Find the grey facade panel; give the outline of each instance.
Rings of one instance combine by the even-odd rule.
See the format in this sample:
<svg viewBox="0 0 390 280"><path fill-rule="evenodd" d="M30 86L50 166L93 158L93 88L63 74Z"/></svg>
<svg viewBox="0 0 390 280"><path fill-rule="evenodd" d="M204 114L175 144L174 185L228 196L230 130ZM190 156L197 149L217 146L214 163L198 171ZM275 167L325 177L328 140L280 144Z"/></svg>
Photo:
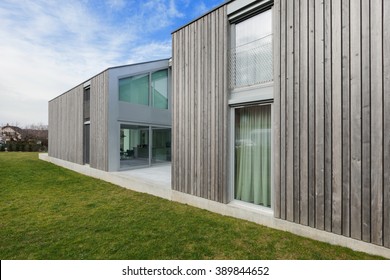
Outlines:
<svg viewBox="0 0 390 280"><path fill-rule="evenodd" d="M386 114L388 110L387 93L389 70L388 35L382 31L385 25L383 15L389 8L386 1L372 0L369 5L364 1L299 1L275 0L275 44L276 44L274 57L280 57L275 64L275 124L277 134L275 138L275 188L276 202L275 216L324 230L383 246L389 247L389 208L388 173L384 168L388 162L388 142L386 137L389 133ZM296 209L300 210L297 216Z"/></svg>
<svg viewBox="0 0 390 280"><path fill-rule="evenodd" d="M108 171L116 171L120 169L120 123L132 123L163 126L170 127L172 121L171 104L168 105L168 110L162 109L158 109L148 106L133 104L127 102L119 101L119 79L140 74L149 73L163 69L168 69L168 75L171 76L169 65L169 59L162 60L120 67L112 68L108 70L108 89L110 93L108 97L108 114L107 118L108 126L107 130L108 140L108 145L110 152L108 155ZM171 88L171 84L169 80L168 85L168 95L170 95ZM171 96L169 96L170 101Z"/></svg>
<svg viewBox="0 0 390 280"><path fill-rule="evenodd" d="M83 90L83 86L79 86L54 99L49 102L49 156L55 157L64 160L79 164L83 164Z"/></svg>
<svg viewBox="0 0 390 280"><path fill-rule="evenodd" d="M196 21L173 33L173 48L172 101L173 105L172 134L173 143L172 156L172 179L173 189L179 191L220 202L227 202L227 124L228 120L227 89L227 19L226 6L222 6Z"/></svg>

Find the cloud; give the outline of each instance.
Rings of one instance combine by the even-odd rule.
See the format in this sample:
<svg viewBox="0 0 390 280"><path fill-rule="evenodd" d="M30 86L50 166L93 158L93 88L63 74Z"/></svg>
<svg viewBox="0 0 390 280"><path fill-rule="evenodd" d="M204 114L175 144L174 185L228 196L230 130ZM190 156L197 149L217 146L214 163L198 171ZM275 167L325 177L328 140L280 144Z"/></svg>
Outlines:
<svg viewBox="0 0 390 280"><path fill-rule="evenodd" d="M115 20L93 12L87 2L75 1L62 1L60 5L55 1L32 1L18 2L3 0L0 6L0 122L11 122L18 121L26 124L25 121L47 123L47 101L103 70L109 67L124 64L130 59L128 54L130 49L136 45L139 35L137 29L123 23L114 22ZM123 7L121 1L110 1L113 8ZM145 54L141 56L145 60L149 59ZM35 114L42 111L44 116ZM135 56L130 60L136 60Z"/></svg>
<svg viewBox="0 0 390 280"><path fill-rule="evenodd" d="M211 7L207 7L205 3L202 1L198 1L200 2L197 2L195 7L194 10L194 17L197 16L201 15L207 12L210 8Z"/></svg>
<svg viewBox="0 0 390 280"><path fill-rule="evenodd" d="M126 5L126 1L124 0L107 0L107 5L111 8L116 10L123 9Z"/></svg>
<svg viewBox="0 0 390 280"><path fill-rule="evenodd" d="M170 58L171 56L171 42L172 41L168 40L167 41L159 42L153 42L146 44L138 46L132 49L131 50L129 54L128 64L130 64L142 61L152 60L156 60L166 58Z"/></svg>

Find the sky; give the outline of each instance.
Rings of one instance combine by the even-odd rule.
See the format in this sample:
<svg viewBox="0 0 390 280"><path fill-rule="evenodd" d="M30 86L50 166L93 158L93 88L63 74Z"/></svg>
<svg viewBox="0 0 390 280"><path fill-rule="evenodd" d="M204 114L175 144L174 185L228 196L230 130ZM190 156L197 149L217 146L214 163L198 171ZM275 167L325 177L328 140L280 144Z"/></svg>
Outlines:
<svg viewBox="0 0 390 280"><path fill-rule="evenodd" d="M167 58L171 57L171 32L225 1L221 0L65 0L0 0L0 125L10 124L22 127L39 124L47 125L48 121L48 101L110 67Z"/></svg>

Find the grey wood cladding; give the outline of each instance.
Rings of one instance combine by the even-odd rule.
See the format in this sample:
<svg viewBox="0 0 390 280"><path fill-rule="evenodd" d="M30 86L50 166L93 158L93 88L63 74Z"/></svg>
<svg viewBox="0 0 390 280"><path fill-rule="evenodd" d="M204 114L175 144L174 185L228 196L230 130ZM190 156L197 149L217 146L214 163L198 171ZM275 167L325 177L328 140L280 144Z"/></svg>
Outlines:
<svg viewBox="0 0 390 280"><path fill-rule="evenodd" d="M91 118L90 131L90 166L97 169L108 171L108 79L109 71L105 71L91 79L91 94L90 99L91 113L90 120Z"/></svg>
<svg viewBox="0 0 390 280"><path fill-rule="evenodd" d="M74 163L83 164L83 92L84 90L83 85L81 85L54 99L49 102L49 148L48 152L49 156L72 162ZM70 146L69 143L73 143Z"/></svg>
<svg viewBox="0 0 390 280"><path fill-rule="evenodd" d="M275 0L273 10L274 47L273 162L273 208L275 217L390 248L390 37L383 28L390 25L390 1L376 0ZM217 9L173 33L173 140L172 181L174 190L221 202L229 202L228 170L229 148L227 142L230 124L227 100L229 93L227 87L228 20L225 5Z"/></svg>
<svg viewBox="0 0 390 280"><path fill-rule="evenodd" d="M274 45L275 86L274 113L274 151L275 159L274 172L275 216L321 229L390 248L390 96L390 40L383 27L390 25L390 1L374 0L370 1L334 0L280 0L274 2Z"/></svg>
<svg viewBox="0 0 390 280"><path fill-rule="evenodd" d="M84 164L83 159L84 144L83 133L84 120L83 117L83 103L84 85L81 84L49 102L49 156L79 164ZM108 108L108 71L105 71L91 79L90 114L90 167L108 171L108 132L107 128L108 120L108 116L107 112Z"/></svg>
<svg viewBox="0 0 390 280"><path fill-rule="evenodd" d="M222 6L194 22L178 30L172 34L173 47L172 102L173 107L172 136L173 147L172 152L172 189L219 202L227 202L227 137L228 133L227 74L227 34L228 26L226 10L226 6Z"/></svg>

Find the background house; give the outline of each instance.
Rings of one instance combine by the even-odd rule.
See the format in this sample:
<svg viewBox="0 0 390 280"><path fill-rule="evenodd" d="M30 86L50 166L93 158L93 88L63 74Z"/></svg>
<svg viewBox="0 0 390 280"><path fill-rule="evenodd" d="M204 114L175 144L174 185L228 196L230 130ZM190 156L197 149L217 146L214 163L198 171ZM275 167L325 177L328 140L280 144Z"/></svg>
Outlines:
<svg viewBox="0 0 390 280"><path fill-rule="evenodd" d="M23 129L20 128L15 126L11 126L7 124L7 125L2 127L1 130L2 137L4 142L14 141L18 141L22 139Z"/></svg>

